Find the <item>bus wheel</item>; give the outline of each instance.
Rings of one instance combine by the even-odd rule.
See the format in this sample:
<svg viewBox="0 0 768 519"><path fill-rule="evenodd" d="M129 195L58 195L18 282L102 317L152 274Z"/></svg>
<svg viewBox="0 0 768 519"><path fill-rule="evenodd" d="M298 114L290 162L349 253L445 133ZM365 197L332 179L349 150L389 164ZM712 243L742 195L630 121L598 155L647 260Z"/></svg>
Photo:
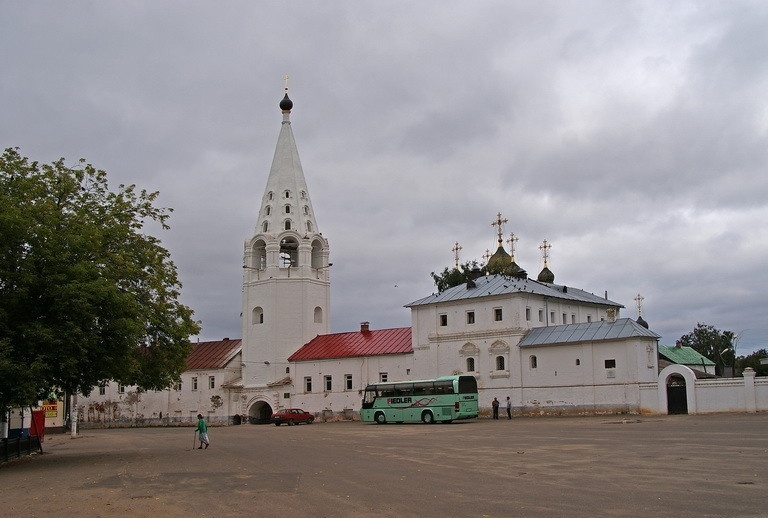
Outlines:
<svg viewBox="0 0 768 519"><path fill-rule="evenodd" d="M434 419L433 414L429 411L425 411L422 415L422 421L426 424L430 424L434 423Z"/></svg>
<svg viewBox="0 0 768 519"><path fill-rule="evenodd" d="M385 424L386 422L386 418L384 413L380 412L375 415L375 420L377 424Z"/></svg>

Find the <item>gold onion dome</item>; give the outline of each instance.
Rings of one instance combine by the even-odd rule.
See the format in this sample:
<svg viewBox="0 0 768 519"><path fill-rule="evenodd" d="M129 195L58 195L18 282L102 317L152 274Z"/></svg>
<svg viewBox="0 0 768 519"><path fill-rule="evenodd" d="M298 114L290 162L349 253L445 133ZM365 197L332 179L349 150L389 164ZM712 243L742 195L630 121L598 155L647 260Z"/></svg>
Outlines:
<svg viewBox="0 0 768 519"><path fill-rule="evenodd" d="M512 262L512 258L504 249L500 244L497 251L490 257L486 266L487 272L490 274L498 274L503 273Z"/></svg>
<svg viewBox="0 0 768 519"><path fill-rule="evenodd" d="M554 275L550 269L546 265L539 274L537 279L539 282L550 283L554 283Z"/></svg>

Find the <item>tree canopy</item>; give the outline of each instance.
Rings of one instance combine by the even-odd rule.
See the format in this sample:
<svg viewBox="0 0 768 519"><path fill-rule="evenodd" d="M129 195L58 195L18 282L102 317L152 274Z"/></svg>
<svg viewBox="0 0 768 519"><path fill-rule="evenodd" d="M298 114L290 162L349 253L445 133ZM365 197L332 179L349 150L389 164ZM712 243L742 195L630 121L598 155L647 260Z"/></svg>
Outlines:
<svg viewBox="0 0 768 519"><path fill-rule="evenodd" d="M768 376L768 364L763 364L761 360L768 359L768 350L763 348L744 356L737 357L736 361L739 373L742 373L745 368L750 367L754 369L756 373L756 376Z"/></svg>
<svg viewBox="0 0 768 519"><path fill-rule="evenodd" d="M696 327L692 332L682 336L680 340L681 345L690 347L715 363L716 374L723 375L725 371L724 367L733 368L734 366L735 356L733 348L734 334L729 331L721 331L710 325L698 323Z"/></svg>
<svg viewBox="0 0 768 519"><path fill-rule="evenodd" d="M431 276L439 292L442 292L447 289L468 282L473 276L473 270L479 269L482 270L477 261L475 260L465 262L457 267L451 268L446 267L439 275L431 271Z"/></svg>
<svg viewBox="0 0 768 519"><path fill-rule="evenodd" d="M171 209L154 207L158 194L122 184L113 192L108 187L106 173L81 160L74 168L66 166L63 158L51 164L39 164L8 148L0 158L0 358L0 408L32 404L51 391L80 392L87 395L99 383L112 380L146 389L165 389L179 378L192 347L189 338L200 331L191 309L179 302L181 284L174 264L159 239L144 233L145 225L152 222L165 230Z"/></svg>

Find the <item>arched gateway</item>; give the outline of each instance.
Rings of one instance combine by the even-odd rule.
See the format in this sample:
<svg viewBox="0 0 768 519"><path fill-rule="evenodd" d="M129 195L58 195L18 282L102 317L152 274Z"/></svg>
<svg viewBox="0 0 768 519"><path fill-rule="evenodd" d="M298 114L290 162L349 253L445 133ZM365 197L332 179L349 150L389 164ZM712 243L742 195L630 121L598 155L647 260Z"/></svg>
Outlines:
<svg viewBox="0 0 768 519"><path fill-rule="evenodd" d="M658 392L660 412L664 414L696 414L695 383L696 377L693 371L686 366L678 364L665 367L659 374L658 383Z"/></svg>
<svg viewBox="0 0 768 519"><path fill-rule="evenodd" d="M263 400L257 400L250 405L248 409L248 423L253 424L262 424L269 423L273 410L269 403Z"/></svg>

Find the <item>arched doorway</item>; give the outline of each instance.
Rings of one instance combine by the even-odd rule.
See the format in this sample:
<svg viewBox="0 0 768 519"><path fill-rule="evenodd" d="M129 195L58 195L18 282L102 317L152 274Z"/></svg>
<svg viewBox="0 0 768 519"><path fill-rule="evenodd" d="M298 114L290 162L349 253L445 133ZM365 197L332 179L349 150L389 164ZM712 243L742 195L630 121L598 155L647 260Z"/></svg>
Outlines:
<svg viewBox="0 0 768 519"><path fill-rule="evenodd" d="M250 407L248 411L248 423L253 424L262 424L269 423L272 413L272 408L266 401L255 401Z"/></svg>
<svg viewBox="0 0 768 519"><path fill-rule="evenodd" d="M697 414L696 391L696 377L693 371L685 365L674 364L663 368L659 374L658 381L658 398L659 412L663 414Z"/></svg>
<svg viewBox="0 0 768 519"><path fill-rule="evenodd" d="M667 380L667 402L668 414L688 414L686 382L683 376L677 374L673 374Z"/></svg>

